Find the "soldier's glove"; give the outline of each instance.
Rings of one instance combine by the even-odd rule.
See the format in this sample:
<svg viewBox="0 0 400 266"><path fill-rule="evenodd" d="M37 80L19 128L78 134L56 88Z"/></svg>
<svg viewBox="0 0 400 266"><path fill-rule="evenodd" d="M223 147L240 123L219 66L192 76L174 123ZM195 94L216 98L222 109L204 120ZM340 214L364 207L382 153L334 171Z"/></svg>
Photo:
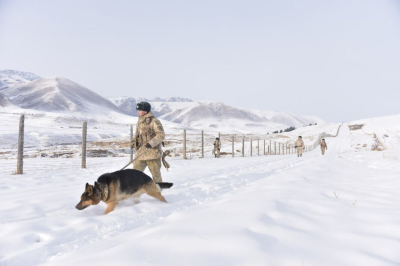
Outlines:
<svg viewBox="0 0 400 266"><path fill-rule="evenodd" d="M149 143L146 143L145 147L149 149L153 148L152 147Z"/></svg>

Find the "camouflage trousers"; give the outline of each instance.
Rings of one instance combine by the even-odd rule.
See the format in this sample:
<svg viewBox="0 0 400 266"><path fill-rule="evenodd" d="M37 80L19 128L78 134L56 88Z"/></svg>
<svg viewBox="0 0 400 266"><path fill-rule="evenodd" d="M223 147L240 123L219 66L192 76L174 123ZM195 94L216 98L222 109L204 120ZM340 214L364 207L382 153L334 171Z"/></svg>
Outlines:
<svg viewBox="0 0 400 266"><path fill-rule="evenodd" d="M301 156L302 156L303 151L303 147L297 147L297 153L298 157Z"/></svg>
<svg viewBox="0 0 400 266"><path fill-rule="evenodd" d="M161 166L161 159L156 159L154 160L136 160L133 165L133 169L135 169L143 172L146 168L147 167L148 167L152 175L154 182L158 183L162 182L161 171L160 172Z"/></svg>
<svg viewBox="0 0 400 266"><path fill-rule="evenodd" d="M323 154L324 156L325 152L326 149L322 147L321 148L322 156Z"/></svg>
<svg viewBox="0 0 400 266"><path fill-rule="evenodd" d="M214 151L215 156L218 158L220 158L220 150L217 148L215 148Z"/></svg>

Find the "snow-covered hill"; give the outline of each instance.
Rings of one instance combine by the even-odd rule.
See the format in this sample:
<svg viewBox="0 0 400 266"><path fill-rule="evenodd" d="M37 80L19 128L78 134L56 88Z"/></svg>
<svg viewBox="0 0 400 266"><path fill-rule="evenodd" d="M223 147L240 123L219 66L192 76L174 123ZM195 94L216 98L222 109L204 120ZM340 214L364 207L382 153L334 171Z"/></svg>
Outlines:
<svg viewBox="0 0 400 266"><path fill-rule="evenodd" d="M152 106L152 110L154 114L158 117L168 113L182 106L185 106L193 102L191 99L178 97L174 97L164 98L156 97L151 99L145 98L140 98L128 97L124 97L112 98L107 98L117 106L128 114L133 116L137 116L136 105L139 102L143 101L150 102Z"/></svg>
<svg viewBox="0 0 400 266"><path fill-rule="evenodd" d="M140 101L147 101L151 104L153 113L158 117L162 119L194 128L207 130L217 130L225 132L240 133L248 133L252 132L265 133L287 128L291 126L300 127L311 124L325 124L326 122L320 118L313 116L299 115L289 112L267 111L233 107L219 102L203 101L192 101L188 99L176 98L161 99L159 98L151 99L127 97L121 97L119 98L110 98L109 100L129 114L136 116L136 103Z"/></svg>
<svg viewBox="0 0 400 266"><path fill-rule="evenodd" d="M12 104L8 97L2 93L0 91L0 107L8 107L12 106Z"/></svg>
<svg viewBox="0 0 400 266"><path fill-rule="evenodd" d="M164 107L166 110L169 106L170 112L160 117L162 119L178 123L199 129L205 129L218 130L222 132L243 133L265 133L283 129L292 126L299 127L310 124L325 124L325 121L317 117L297 115L292 113L286 112L264 111L233 107L222 103L206 101L201 101L188 104L182 105L172 110L171 104L166 105L165 103L158 105L154 104L156 108Z"/></svg>
<svg viewBox="0 0 400 266"><path fill-rule="evenodd" d="M24 164L30 173L20 177L10 174L2 174L0 217L0 265L133 265L191 265L325 265L329 266L378 265L399 265L400 213L398 206L400 196L398 192L400 167L399 163L400 115L389 117L362 120L343 125L337 137L327 139L329 149L323 157L318 149L308 152L299 158L294 154L238 157L224 156L219 159L211 158L184 160L171 160L170 172L162 169L163 181L175 183L173 187L162 191L169 204L156 200L146 195L142 196L140 205L129 199L120 202L112 213L102 215L107 206L103 202L81 211L75 209L87 182L93 184L99 175L117 170L127 163L128 158L90 158L87 170L80 169L80 158L43 158L25 159ZM385 137L385 151L372 151L368 140L378 133ZM0 169L16 165L16 159L0 160ZM358 149L358 143L368 145L368 149ZM350 130L349 126L364 125L359 129ZM318 127L306 127L307 132Z"/></svg>
<svg viewBox="0 0 400 266"><path fill-rule="evenodd" d="M28 82L36 80L41 78L39 76L29 72L18 71L14 70L0 70L0 91L5 88L6 88L27 83Z"/></svg>
<svg viewBox="0 0 400 266"><path fill-rule="evenodd" d="M10 99L12 103L24 109L29 109L50 112L54 112L68 114L74 114L79 113L82 115L86 115L89 117L107 115L112 112L117 113L124 114L123 111L106 99L94 92L68 79L60 77L49 77L47 78L43 78L20 85L4 89L2 92L4 94Z"/></svg>
<svg viewBox="0 0 400 266"><path fill-rule="evenodd" d="M156 97L151 99L135 97L123 97L106 99L94 92L70 80L60 77L52 77L42 78L32 73L10 70L0 71L0 82L4 85L0 90L3 95L1 105L3 109L18 108L25 110L71 115L81 119L90 118L110 120L125 120L125 115L137 116L136 107L137 102L144 101L150 102L154 114L161 119L193 129L215 131L226 133L251 133L262 134L278 130L282 130L291 126L299 127L310 124L325 124L323 120L318 117L299 115L288 112L281 112L249 109L230 106L223 103L207 101L195 102L187 98L176 97L164 98ZM119 114L123 118L118 118Z"/></svg>

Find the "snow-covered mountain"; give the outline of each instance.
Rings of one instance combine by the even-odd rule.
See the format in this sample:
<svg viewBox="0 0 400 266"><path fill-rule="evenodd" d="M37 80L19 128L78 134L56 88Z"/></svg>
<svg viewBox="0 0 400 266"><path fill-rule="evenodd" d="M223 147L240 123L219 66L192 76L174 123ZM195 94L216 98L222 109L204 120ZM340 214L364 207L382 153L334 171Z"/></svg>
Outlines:
<svg viewBox="0 0 400 266"><path fill-rule="evenodd" d="M182 106L176 103L183 103L186 105L193 102L191 99L178 97L174 97L164 98L156 97L151 99L147 98L138 98L129 97L125 97L111 98L107 98L117 106L128 114L133 116L137 116L136 105L139 102L143 101L150 102L152 106L153 113L157 116L161 116L175 110L174 106ZM169 103L174 103L172 105Z"/></svg>
<svg viewBox="0 0 400 266"><path fill-rule="evenodd" d="M0 71L0 80L3 86L0 90L0 103L3 109L12 108L49 112L78 117L82 119L88 118L114 120L121 116L119 120L132 121L132 118L125 115L137 116L136 104L141 101L148 101L152 106L152 110L155 115L178 128L183 126L187 128L210 130L224 132L249 133L265 133L284 129L291 126L299 127L310 124L325 124L323 120L318 117L299 115L288 112L280 112L239 108L216 102L206 101L195 102L187 98L176 97L164 98L156 97L151 99L135 97L123 97L106 99L94 92L70 80L60 77L52 77L42 78L32 73L10 70Z"/></svg>
<svg viewBox="0 0 400 266"><path fill-rule="evenodd" d="M151 100L144 98L121 97L108 99L130 115L137 116L136 109L136 103L140 101L147 101L151 104L153 113L158 117L162 119L194 128L199 129L209 129L225 131L234 131L239 133L254 132L270 132L287 128L291 126L300 127L311 124L324 124L325 121L317 117L312 116L300 115L288 112L268 111L233 107L222 103L207 101L194 102L188 99L181 100L181 98L168 98L175 101L156 98Z"/></svg>
<svg viewBox="0 0 400 266"><path fill-rule="evenodd" d="M40 76L34 74L29 72L18 71L14 70L0 70L0 91L3 89L14 86L24 84L28 82L40 79Z"/></svg>
<svg viewBox="0 0 400 266"><path fill-rule="evenodd" d="M317 117L298 115L287 112L264 111L232 107L222 103L206 101L189 103L180 108L175 108L175 110L159 117L162 119L200 129L212 129L222 131L233 131L239 133L248 133L252 132L265 133L274 131L284 129L290 126L301 127L304 125L319 123L317 124L323 124L327 122ZM159 108L166 103L159 105L151 103Z"/></svg>
<svg viewBox="0 0 400 266"><path fill-rule="evenodd" d="M0 91L0 107L8 107L12 106L12 104L8 97L2 93Z"/></svg>
<svg viewBox="0 0 400 266"><path fill-rule="evenodd" d="M123 114L125 113L123 111L106 99L94 92L68 79L60 77L49 77L35 80L24 84L3 89L1 92L7 96L15 106L25 109L30 109L50 112L79 113L87 115L106 115L112 112Z"/></svg>

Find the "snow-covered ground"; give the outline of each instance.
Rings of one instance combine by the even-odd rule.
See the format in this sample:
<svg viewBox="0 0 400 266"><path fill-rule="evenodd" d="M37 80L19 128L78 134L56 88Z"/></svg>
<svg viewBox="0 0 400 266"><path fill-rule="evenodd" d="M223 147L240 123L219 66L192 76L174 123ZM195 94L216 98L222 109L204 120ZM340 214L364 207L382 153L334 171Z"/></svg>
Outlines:
<svg viewBox="0 0 400 266"><path fill-rule="evenodd" d="M100 158L95 168L60 170L57 163L49 165L46 172L28 174L20 176L1 175L0 196L2 203L0 210L0 265L196 265L396 265L400 265L400 196L398 192L400 185L399 142L400 134L396 125L399 116L366 121L363 129L350 131L345 123L336 138L327 138L328 150L324 157L317 148L300 158L292 154L279 156L225 157L220 159L172 160L170 172L163 172L163 180L175 183L172 189L162 191L169 204L144 196L141 203L136 205L130 200L122 201L113 212L104 216L105 204L90 207L78 212L74 207L78 202L86 182L92 183L103 173L118 170L126 163L127 158ZM385 148L381 151L371 151L371 147L375 142L375 136L387 135L383 141ZM384 128L385 122L393 125ZM54 162L66 159L50 159Z"/></svg>

